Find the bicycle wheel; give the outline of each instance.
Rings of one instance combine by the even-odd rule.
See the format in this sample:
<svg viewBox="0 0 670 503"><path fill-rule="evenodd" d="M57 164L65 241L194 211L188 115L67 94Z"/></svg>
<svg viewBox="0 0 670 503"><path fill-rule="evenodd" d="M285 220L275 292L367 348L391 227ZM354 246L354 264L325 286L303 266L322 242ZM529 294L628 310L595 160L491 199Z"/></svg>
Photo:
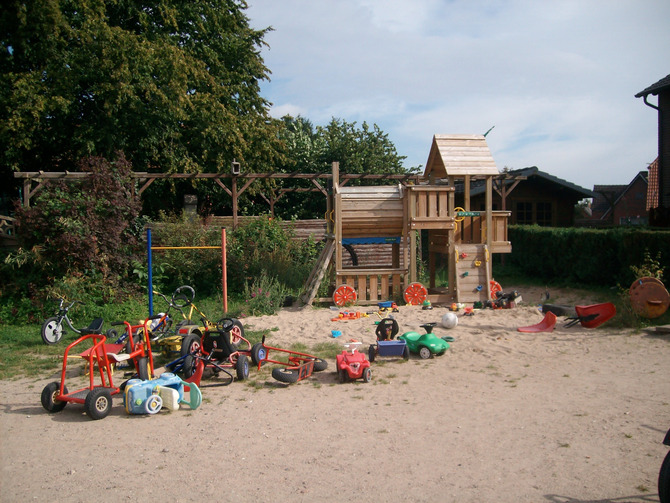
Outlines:
<svg viewBox="0 0 670 503"><path fill-rule="evenodd" d="M58 343L62 337L63 333L62 320L56 317L49 317L43 324L41 328L41 335L42 339L45 344L50 345Z"/></svg>

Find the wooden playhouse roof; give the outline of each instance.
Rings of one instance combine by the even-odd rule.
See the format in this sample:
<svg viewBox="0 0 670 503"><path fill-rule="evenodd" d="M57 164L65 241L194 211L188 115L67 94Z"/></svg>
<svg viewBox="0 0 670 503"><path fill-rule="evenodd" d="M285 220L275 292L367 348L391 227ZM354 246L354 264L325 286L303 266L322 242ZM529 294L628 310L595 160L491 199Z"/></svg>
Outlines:
<svg viewBox="0 0 670 503"><path fill-rule="evenodd" d="M457 176L472 175L477 176L498 175L498 171L489 148L483 135L475 135L453 134L451 135L434 135L430 152L424 173L424 177L443 178L449 176Z"/></svg>

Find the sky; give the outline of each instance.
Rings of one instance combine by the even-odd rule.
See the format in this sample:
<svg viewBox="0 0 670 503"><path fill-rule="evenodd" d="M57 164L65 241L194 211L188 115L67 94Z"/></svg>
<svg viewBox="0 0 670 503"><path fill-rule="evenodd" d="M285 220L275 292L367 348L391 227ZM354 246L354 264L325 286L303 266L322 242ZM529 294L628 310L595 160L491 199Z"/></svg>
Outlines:
<svg viewBox="0 0 670 503"><path fill-rule="evenodd" d="M634 95L670 73L670 0L248 0L250 25L255 29L274 28L266 34L261 54L272 75L261 84L261 95L272 103L271 115L278 118L288 114L307 118L315 125L327 125L332 118L378 125L405 159L405 168L425 166L434 134L483 134L493 127L486 139L499 170L536 166L541 170L590 190L597 184L628 184L657 157L658 114Z"/></svg>

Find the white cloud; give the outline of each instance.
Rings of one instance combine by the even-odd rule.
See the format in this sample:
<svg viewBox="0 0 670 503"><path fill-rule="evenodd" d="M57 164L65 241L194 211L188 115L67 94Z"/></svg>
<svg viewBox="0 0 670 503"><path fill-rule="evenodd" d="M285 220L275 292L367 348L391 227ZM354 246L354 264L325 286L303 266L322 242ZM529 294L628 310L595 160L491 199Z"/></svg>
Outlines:
<svg viewBox="0 0 670 503"><path fill-rule="evenodd" d="M425 163L433 133L483 133L495 124L487 139L498 165L519 168L531 165L589 189L595 184L627 183L656 156L657 115L633 95L670 73L668 64L670 3L665 0L562 0L556 3L525 0L318 0L251 0L248 15L254 28L275 27L265 38L271 48L262 53L273 79L262 86L263 95L274 103L273 115L301 114L316 124L325 124L333 117L379 125L395 144L400 154L407 156L407 167Z"/></svg>

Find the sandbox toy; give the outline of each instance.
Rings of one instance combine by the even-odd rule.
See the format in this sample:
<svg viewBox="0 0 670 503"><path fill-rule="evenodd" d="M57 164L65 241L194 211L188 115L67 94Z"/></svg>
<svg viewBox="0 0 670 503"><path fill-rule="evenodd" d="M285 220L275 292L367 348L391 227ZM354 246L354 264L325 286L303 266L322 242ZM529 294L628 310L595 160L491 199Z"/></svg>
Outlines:
<svg viewBox="0 0 670 503"><path fill-rule="evenodd" d="M393 356L403 357L405 360L409 359L410 352L406 342L403 340L394 340L399 330L397 321L393 318L384 318L378 322L375 332L377 337L376 343L369 346L368 353L369 362L373 362L378 356L388 357Z"/></svg>
<svg viewBox="0 0 670 503"><path fill-rule="evenodd" d="M341 384L350 380L354 380L362 378L365 383L370 382L371 376L370 362L366 358L364 354L358 351L359 348L362 343L358 341L353 341L344 344L344 350L336 356L338 378Z"/></svg>
<svg viewBox="0 0 670 503"><path fill-rule="evenodd" d="M311 376L313 372L325 371L327 367L327 362L315 356L294 351L269 346L265 344L265 336L263 336L262 342L255 344L252 348L251 355L252 361L260 371L261 366L267 363L281 365L272 370L272 376L278 381L288 384L297 382ZM279 353L279 356L269 357L274 353ZM273 358L281 358L281 355L286 355L284 360Z"/></svg>

